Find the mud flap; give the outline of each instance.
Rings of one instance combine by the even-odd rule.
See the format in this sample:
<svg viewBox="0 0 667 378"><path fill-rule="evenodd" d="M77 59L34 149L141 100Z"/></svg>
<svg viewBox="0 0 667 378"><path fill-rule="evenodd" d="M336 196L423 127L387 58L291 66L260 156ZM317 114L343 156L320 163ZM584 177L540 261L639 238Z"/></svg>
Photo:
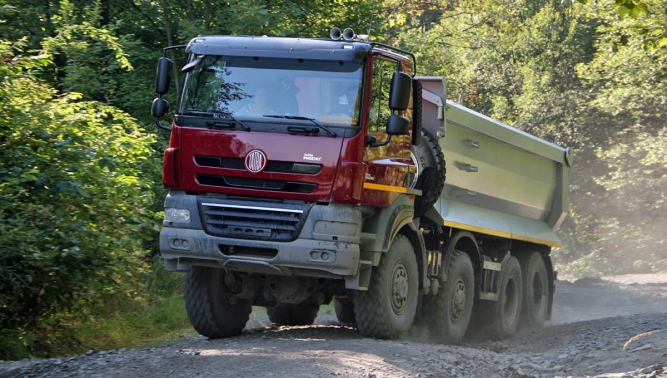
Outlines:
<svg viewBox="0 0 667 378"><path fill-rule="evenodd" d="M373 262L369 260L360 260L359 270L356 275L352 276L345 276L345 288L350 289L364 291L368 290L369 283L370 281Z"/></svg>

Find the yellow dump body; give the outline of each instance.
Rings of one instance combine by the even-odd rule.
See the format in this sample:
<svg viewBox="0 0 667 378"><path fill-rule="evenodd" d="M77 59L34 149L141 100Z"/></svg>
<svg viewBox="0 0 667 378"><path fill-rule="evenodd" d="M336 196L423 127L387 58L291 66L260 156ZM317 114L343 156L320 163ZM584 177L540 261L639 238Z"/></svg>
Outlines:
<svg viewBox="0 0 667 378"><path fill-rule="evenodd" d="M423 85L422 126L437 136L447 164L447 174L444 188L439 199L434 206L447 226L498 236L553 246L560 246L561 242L555 234L567 212L567 189L569 162L568 150L485 116L458 104L445 100L443 81L438 77L416 77Z"/></svg>

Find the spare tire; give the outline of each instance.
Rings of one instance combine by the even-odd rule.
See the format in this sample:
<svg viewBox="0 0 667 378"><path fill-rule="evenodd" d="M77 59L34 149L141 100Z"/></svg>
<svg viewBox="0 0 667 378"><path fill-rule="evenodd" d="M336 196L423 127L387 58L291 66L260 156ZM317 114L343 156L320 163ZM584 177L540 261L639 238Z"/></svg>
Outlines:
<svg viewBox="0 0 667 378"><path fill-rule="evenodd" d="M415 217L423 215L438 199L443 189L446 176L446 165L443 153L436 138L428 131L422 128L421 133L421 139L419 144L412 146L412 158L417 166L417 175L412 187L422 191L422 195L415 198L414 207L414 213Z"/></svg>

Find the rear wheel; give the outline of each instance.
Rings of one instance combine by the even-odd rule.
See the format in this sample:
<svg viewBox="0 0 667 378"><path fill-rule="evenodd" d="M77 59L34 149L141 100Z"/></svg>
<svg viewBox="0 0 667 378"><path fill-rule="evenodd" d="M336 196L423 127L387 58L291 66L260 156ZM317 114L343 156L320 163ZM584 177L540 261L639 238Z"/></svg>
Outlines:
<svg viewBox="0 0 667 378"><path fill-rule="evenodd" d="M225 270L215 268L192 266L185 276L184 283L184 292L186 308L189 320L197 332L204 336L211 338L223 338L240 334L244 328L252 308L251 300L241 300L231 297L224 283Z"/></svg>
<svg viewBox="0 0 667 378"><path fill-rule="evenodd" d="M544 323L547 317L549 297L549 289L547 272L543 257L539 252L532 252L526 259L522 260L523 287L524 291L523 302L522 323L527 326L532 327L541 327Z"/></svg>
<svg viewBox="0 0 667 378"><path fill-rule="evenodd" d="M515 257L510 257L507 262L502 268L499 285L499 292L498 301L491 303L492 310L489 314L493 318L489 319L490 331L490 337L497 339L503 339L513 334L516 330L520 319L523 291L522 289L523 283L520 265L518 261Z"/></svg>
<svg viewBox="0 0 667 378"><path fill-rule="evenodd" d="M298 304L278 303L272 307L267 307L267 314L271 322L276 325L296 326L297 325L309 325L313 324L319 310L319 305L313 303L309 304Z"/></svg>
<svg viewBox="0 0 667 378"><path fill-rule="evenodd" d="M356 324L356 319L354 311L354 306L353 301L349 298L334 298L334 307L335 311L338 321L342 324L348 325L352 325Z"/></svg>
<svg viewBox="0 0 667 378"><path fill-rule="evenodd" d="M418 274L417 263L413 248L408 238L403 235L397 235L388 251L373 270L368 290L355 293L353 300L358 329L365 336L387 339L395 339L407 332L413 323L416 312L418 297Z"/></svg>
<svg viewBox="0 0 667 378"><path fill-rule="evenodd" d="M455 251L448 270L447 281L434 297L430 297L425 306L425 312L430 316L429 327L430 331L437 341L445 343L458 343L463 338L470 322L474 298L474 273L470 257L462 251Z"/></svg>

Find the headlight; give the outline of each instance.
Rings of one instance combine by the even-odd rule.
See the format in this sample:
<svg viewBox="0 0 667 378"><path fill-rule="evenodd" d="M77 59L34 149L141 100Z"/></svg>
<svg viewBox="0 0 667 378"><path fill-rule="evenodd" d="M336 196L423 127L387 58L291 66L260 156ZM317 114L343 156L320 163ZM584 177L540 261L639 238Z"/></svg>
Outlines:
<svg viewBox="0 0 667 378"><path fill-rule="evenodd" d="M186 209L166 208L164 215L164 221L168 222L189 223L190 221L190 212Z"/></svg>

